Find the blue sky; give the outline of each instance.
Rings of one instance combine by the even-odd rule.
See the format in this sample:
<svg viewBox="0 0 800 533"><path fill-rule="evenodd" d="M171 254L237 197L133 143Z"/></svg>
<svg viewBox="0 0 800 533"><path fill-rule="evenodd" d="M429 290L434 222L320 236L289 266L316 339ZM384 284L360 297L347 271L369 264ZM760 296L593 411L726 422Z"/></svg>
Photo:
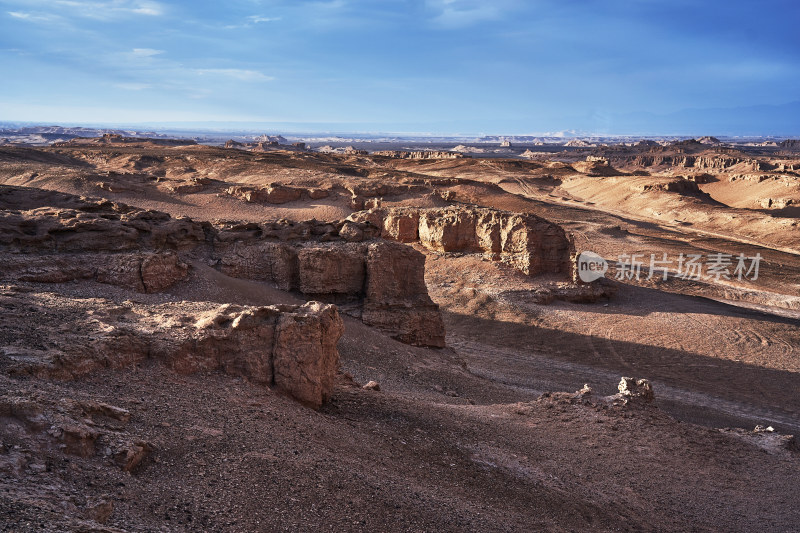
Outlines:
<svg viewBox="0 0 800 533"><path fill-rule="evenodd" d="M680 128L706 133L783 133L795 123L800 131L800 39L800 4L795 0L740 1L565 0L384 0L228 0L224 2L151 0L0 0L0 120L60 123L197 123L221 126L251 122L293 131L315 130L519 134L573 129L601 133L681 133Z"/></svg>

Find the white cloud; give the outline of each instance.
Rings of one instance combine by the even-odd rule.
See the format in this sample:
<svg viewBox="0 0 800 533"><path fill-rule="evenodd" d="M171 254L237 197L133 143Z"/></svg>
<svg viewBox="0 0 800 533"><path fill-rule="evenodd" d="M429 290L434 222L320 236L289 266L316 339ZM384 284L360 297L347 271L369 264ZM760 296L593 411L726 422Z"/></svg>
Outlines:
<svg viewBox="0 0 800 533"><path fill-rule="evenodd" d="M147 58L152 57L164 53L164 51L155 49L147 48L134 48L131 53L134 57Z"/></svg>
<svg viewBox="0 0 800 533"><path fill-rule="evenodd" d="M153 87L152 85L145 83L118 83L113 85L114 87L126 90L135 91L139 91L148 89Z"/></svg>
<svg viewBox="0 0 800 533"><path fill-rule="evenodd" d="M247 18L254 23L260 23L277 21L281 20L280 17L269 17L257 15L254 15Z"/></svg>
<svg viewBox="0 0 800 533"><path fill-rule="evenodd" d="M52 15L41 13L34 13L15 11L10 11L6 13L12 17L20 20L24 20L30 22L50 22L56 18Z"/></svg>
<svg viewBox="0 0 800 533"><path fill-rule="evenodd" d="M151 0L110 0L106 1L90 0L29 0L25 2L16 1L3 3L21 4L27 7L37 8L44 11L31 12L13 11L7 12L15 18L38 22L52 20L59 15L100 20L108 20L132 15L151 16L159 16L165 14L165 9L161 3Z"/></svg>
<svg viewBox="0 0 800 533"><path fill-rule="evenodd" d="M501 19L506 14L518 6L518 2L514 0L496 0L489 2L482 0L426 0L427 7L436 14L432 20L435 24L448 28L460 28L470 26L481 22Z"/></svg>
<svg viewBox="0 0 800 533"><path fill-rule="evenodd" d="M194 72L199 75L204 76L211 76L235 79L241 81L269 81L274 80L274 77L267 76L260 72L254 70L240 69L195 69Z"/></svg>

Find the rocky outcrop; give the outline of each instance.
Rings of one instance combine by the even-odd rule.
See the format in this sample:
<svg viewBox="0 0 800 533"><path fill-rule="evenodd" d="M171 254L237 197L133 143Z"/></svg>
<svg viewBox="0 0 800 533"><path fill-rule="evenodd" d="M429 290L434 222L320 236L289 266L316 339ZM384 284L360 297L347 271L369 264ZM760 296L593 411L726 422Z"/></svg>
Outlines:
<svg viewBox="0 0 800 533"><path fill-rule="evenodd" d="M49 283L60 283L76 280L90 280L119 286L141 292L151 293L165 290L188 275L189 267L173 252L158 253L83 254L52 254L36 255L12 253L0 255L0 278Z"/></svg>
<svg viewBox="0 0 800 533"><path fill-rule="evenodd" d="M304 191L303 189L285 186L273 183L263 187L257 187L233 186L225 190L225 193L252 203L260 203L281 204L301 199Z"/></svg>
<svg viewBox="0 0 800 533"><path fill-rule="evenodd" d="M550 273L568 275L572 270L571 254L573 246L563 228L534 215L507 212L485 208L465 207L448 207L427 209L408 208L376 209L352 214L350 219L361 222L367 222L380 228L382 237L403 242L419 242L427 248L441 253L456 252L483 253L486 259L505 261L527 275Z"/></svg>
<svg viewBox="0 0 800 533"><path fill-rule="evenodd" d="M750 170L756 171L763 170L770 170L774 168L769 163L751 158L733 156L711 155L693 155L681 154L646 153L619 159L622 164L639 167L656 167L660 166L690 168L713 171L722 171L738 165L742 165Z"/></svg>
<svg viewBox="0 0 800 533"><path fill-rule="evenodd" d="M362 319L364 323L391 332L392 336L407 344L441 347L445 347L445 330L439 307L429 298L424 278L425 257L414 249L406 246L386 243L371 243L367 248L367 262L366 295L363 306Z"/></svg>
<svg viewBox="0 0 800 533"><path fill-rule="evenodd" d="M301 247L297 252L298 264L298 283L296 288L306 295L346 295L357 296L364 292L366 277L366 261L365 244L348 243L343 245L330 243Z"/></svg>
<svg viewBox="0 0 800 533"><path fill-rule="evenodd" d="M257 383L274 386L311 407L319 407L331 394L339 360L336 345L343 332L343 322L334 305L310 302L302 306L243 307L227 305L211 311L197 320L194 325L174 333L170 341L162 344L155 342L149 349L164 359L170 367L181 373L220 369L229 374L239 375Z"/></svg>
<svg viewBox="0 0 800 533"><path fill-rule="evenodd" d="M3 209L0 213L0 278L45 282L63 282L78 279L92 279L99 282L114 284L142 292L158 292L185 278L189 268L178 256L179 251L190 250L205 241L205 234L201 226L185 219L174 219L163 213L135 210L109 202L86 202L76 208L38 208L26 210Z"/></svg>
<svg viewBox="0 0 800 533"><path fill-rule="evenodd" d="M404 342L432 346L443 346L444 333L438 307L430 301L424 282L424 256L413 249L377 238L380 231L375 226L350 220L327 223L313 220L299 223L284 221L262 223L197 223L187 219L174 219L163 213L133 209L123 205L53 193L29 197L24 210L0 209L0 279L49 283L61 283L74 280L91 280L143 292L162 292L190 275L190 263L199 261L212 266L228 276L273 283L281 290L301 292L306 298L347 305L348 311ZM402 291L384 294L376 289L376 283L389 284L381 270L401 272L407 284ZM11 204L25 189L0 187L0 208Z"/></svg>
<svg viewBox="0 0 800 533"><path fill-rule="evenodd" d="M572 164L572 167L577 171L586 175L595 177L604 176L622 175L624 173L616 169L610 165L608 159L604 157L594 156L588 156L585 161L580 161Z"/></svg>
<svg viewBox="0 0 800 533"><path fill-rule="evenodd" d="M792 198L766 198L760 200L760 204L762 208L767 209L782 209L793 205L798 201Z"/></svg>
<svg viewBox="0 0 800 533"><path fill-rule="evenodd" d="M0 417L10 430L17 429L15 438L25 441L25 447L15 446L24 452L18 457L20 470L26 466L35 470L46 450L56 448L68 455L86 458L97 456L105 458L109 463L126 472L134 471L152 450L152 446L146 441L127 432L126 425L130 418L130 411L104 403L88 400L82 401L66 398L58 402L45 400L37 395L28 394L24 396L4 394L0 398ZM16 477L21 473L13 471L9 472ZM2 436L7 438L11 436L10 432Z"/></svg>
<svg viewBox="0 0 800 533"><path fill-rule="evenodd" d="M668 181L663 180L653 183L640 184L634 187L637 191L642 192L660 191L684 194L702 195L705 194L699 187L697 181L685 179L681 177L677 177Z"/></svg>
<svg viewBox="0 0 800 533"><path fill-rule="evenodd" d="M410 247L382 240L372 240L363 242L309 242L294 244L263 243L253 247L238 242L233 248L234 252L223 256L221 271L238 276L274 282L283 290L298 290L307 297L340 304L346 304L366 324L377 327L400 341L411 344L438 347L444 347L444 326L438 306L430 299L424 281L424 255Z"/></svg>
<svg viewBox="0 0 800 533"><path fill-rule="evenodd" d="M398 159L416 159L420 160L431 159L457 159L467 157L464 153L441 151L404 151L387 150L383 151L376 151L372 153L373 156L386 157Z"/></svg>
<svg viewBox="0 0 800 533"><path fill-rule="evenodd" d="M135 137L126 137L120 134L110 133L106 133L99 137L77 137L66 141L53 143L52 147L79 147L105 145L141 145L145 144L159 146L186 146L197 145L197 141L190 139L173 139L157 138Z"/></svg>
<svg viewBox="0 0 800 533"><path fill-rule="evenodd" d="M303 198L314 199L321 199L330 196L330 190L319 188L309 188L288 186L274 183L261 187L233 186L226 189L225 193L229 195L243 200L250 203L258 203L281 204L299 200Z"/></svg>
<svg viewBox="0 0 800 533"><path fill-rule="evenodd" d="M222 305L205 302L178 302L152 306L127 301L121 304L101 299L69 300L63 297L50 296L61 311L46 323L31 323L25 314L31 303L23 292L21 297L0 297L7 311L2 329L4 334L13 337L20 332L37 337L46 350L8 346L0 347L0 367L12 375L24 374L47 378L70 379L104 368L130 368L149 359L159 360L174 371L183 374L216 371L243 377L254 383L275 388L312 407L319 407L331 394L338 369L339 356L336 345L343 332L343 323L336 306L312 301L303 305L255 306Z"/></svg>
<svg viewBox="0 0 800 533"><path fill-rule="evenodd" d="M800 151L800 140L796 139L788 139L777 144L781 149L792 152L796 151Z"/></svg>
<svg viewBox="0 0 800 533"><path fill-rule="evenodd" d="M225 143L224 148L231 149L247 150L253 152L266 152L278 150L289 151L306 151L306 147L305 143L299 142L291 143L281 135L275 136L262 135L255 138L253 142L241 142L230 139Z"/></svg>

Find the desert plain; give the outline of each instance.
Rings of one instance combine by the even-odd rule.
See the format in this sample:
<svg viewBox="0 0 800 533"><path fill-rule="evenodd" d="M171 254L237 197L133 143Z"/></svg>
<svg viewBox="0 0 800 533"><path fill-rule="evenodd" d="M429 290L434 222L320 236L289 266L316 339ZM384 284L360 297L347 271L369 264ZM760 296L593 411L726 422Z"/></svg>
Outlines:
<svg viewBox="0 0 800 533"><path fill-rule="evenodd" d="M475 148L385 150L318 148L272 142L230 142L223 146L109 134L40 146L0 145L0 531L794 531L800 520L800 300L800 142L730 143L708 138L569 146L549 151L533 145L501 157ZM588 251L605 260L608 270L597 280L581 279L580 253Z"/></svg>

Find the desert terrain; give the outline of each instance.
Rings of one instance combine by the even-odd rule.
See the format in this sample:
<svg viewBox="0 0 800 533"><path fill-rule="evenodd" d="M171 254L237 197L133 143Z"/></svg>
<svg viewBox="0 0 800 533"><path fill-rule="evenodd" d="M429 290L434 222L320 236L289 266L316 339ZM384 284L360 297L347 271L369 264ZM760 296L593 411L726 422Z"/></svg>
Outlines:
<svg viewBox="0 0 800 533"><path fill-rule="evenodd" d="M800 520L800 297L800 142L729 145L713 138L608 145L455 147L427 150L320 149L268 140L212 146L195 142L107 135L97 138L74 137L45 146L0 145L0 531L794 531ZM579 253L592 251L609 264L604 278L581 280ZM701 266L697 276L683 275L690 256Z"/></svg>

